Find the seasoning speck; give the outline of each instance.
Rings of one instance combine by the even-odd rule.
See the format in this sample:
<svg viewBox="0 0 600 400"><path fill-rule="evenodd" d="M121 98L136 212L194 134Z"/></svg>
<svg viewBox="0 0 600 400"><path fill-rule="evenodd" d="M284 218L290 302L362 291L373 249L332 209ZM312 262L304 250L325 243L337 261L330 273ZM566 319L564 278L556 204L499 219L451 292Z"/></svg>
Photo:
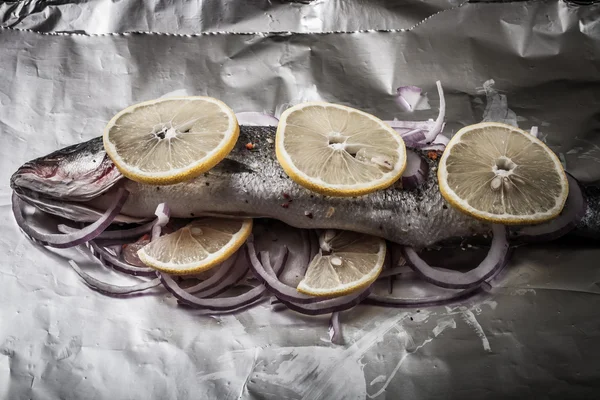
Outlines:
<svg viewBox="0 0 600 400"><path fill-rule="evenodd" d="M427 156L432 160L437 160L438 156L439 156L437 151L428 151Z"/></svg>
<svg viewBox="0 0 600 400"><path fill-rule="evenodd" d="M245 145L245 146L247 150L253 150L255 147L256 146L252 143L250 142Z"/></svg>
<svg viewBox="0 0 600 400"><path fill-rule="evenodd" d="M289 208L289 203L283 203L282 202L281 207L288 209L286 208Z"/></svg>
<svg viewBox="0 0 600 400"><path fill-rule="evenodd" d="M304 215L307 217L311 219L313 218L313 214L311 212L307 211L306 212L305 210Z"/></svg>
<svg viewBox="0 0 600 400"><path fill-rule="evenodd" d="M335 212L335 208L333 207L329 207L329 208L325 216L327 217L325 218L331 218Z"/></svg>

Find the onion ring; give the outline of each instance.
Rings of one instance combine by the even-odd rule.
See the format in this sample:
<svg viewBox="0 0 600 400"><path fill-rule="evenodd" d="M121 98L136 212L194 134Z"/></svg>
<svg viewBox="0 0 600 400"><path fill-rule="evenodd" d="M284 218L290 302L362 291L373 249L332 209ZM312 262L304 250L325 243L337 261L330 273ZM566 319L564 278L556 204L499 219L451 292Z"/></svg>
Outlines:
<svg viewBox="0 0 600 400"><path fill-rule="evenodd" d="M111 205L103 215L95 222L79 230L66 234L55 234L39 232L29 225L23 215L23 202L15 192L13 192L12 199L12 210L16 221L18 225L25 234L46 246L58 248L67 248L74 247L89 241L95 238L103 232L115 219L119 214L127 199L129 192L120 187Z"/></svg>
<svg viewBox="0 0 600 400"><path fill-rule="evenodd" d="M158 278L135 285L129 286L119 286L106 283L101 281L82 271L75 261L69 260L71 266L89 287L103 294L113 296L122 296L137 293L158 286L161 282Z"/></svg>
<svg viewBox="0 0 600 400"><path fill-rule="evenodd" d="M428 176L429 168L429 164L419 155L413 151L407 149L406 153L407 157L406 167L401 177L402 188L413 189L425 182Z"/></svg>
<svg viewBox="0 0 600 400"><path fill-rule="evenodd" d="M308 304L304 304L287 300L279 297L279 300L291 310L307 315L318 315L347 310L357 305L370 294L370 286L362 290L347 295L326 299L316 298L317 300ZM271 277L277 277L276 273L267 262L263 268Z"/></svg>
<svg viewBox="0 0 600 400"><path fill-rule="evenodd" d="M403 308L409 308L435 306L447 305L456 301L463 300L483 290L479 285L471 288L458 291L449 292L447 295L439 295L420 299L410 298L401 298L391 297L374 294L370 294L363 302L362 304L379 306Z"/></svg>
<svg viewBox="0 0 600 400"><path fill-rule="evenodd" d="M97 258L102 264L123 273L136 276L156 276L156 270L146 267L139 267L135 265L127 263L116 256L107 251L106 248L99 245L94 241L91 241L85 244L90 250L93 256Z"/></svg>
<svg viewBox="0 0 600 400"><path fill-rule="evenodd" d="M249 239L247 243L247 249L250 260L250 265L257 279L268 288L270 292L271 292L283 302L284 300L302 304L319 302L325 298L311 296L300 293L295 289L283 283L275 276L270 275L266 270L264 265L260 263L257 257L255 247L252 239Z"/></svg>
<svg viewBox="0 0 600 400"><path fill-rule="evenodd" d="M492 224L493 237L490 249L486 257L476 268L464 273L456 271L444 271L436 269L428 265L416 252L412 247L404 247L404 255L409 266L424 277L428 281L440 287L455 289L469 289L477 286L495 273L505 265L508 259L509 247L507 236L507 229L504 225Z"/></svg>
<svg viewBox="0 0 600 400"><path fill-rule="evenodd" d="M339 321L339 312L333 312L330 319L328 334L329 332L330 341L335 344L343 344L343 336L341 328L341 325Z"/></svg>
<svg viewBox="0 0 600 400"><path fill-rule="evenodd" d="M354 307L362 302L370 293L370 287L368 287L361 291L342 296L314 302L307 304L302 304L295 302L291 302L280 298L280 301L290 309L299 313L307 315L317 315L328 314L330 313L344 311Z"/></svg>
<svg viewBox="0 0 600 400"><path fill-rule="evenodd" d="M238 256L238 251L237 253L226 260L217 268L217 272L215 273L207 279L195 285L185 289L188 293L192 294L208 290L213 288L221 283L228 275L234 266L236 260Z"/></svg>
<svg viewBox="0 0 600 400"><path fill-rule="evenodd" d="M243 253L238 251L230 258L234 258L233 266L219 283L210 288L195 292L197 298L207 298L217 296L231 288L244 278L249 269L247 263L243 260L239 260L239 256ZM190 293L187 289L186 292Z"/></svg>
<svg viewBox="0 0 600 400"><path fill-rule="evenodd" d="M232 311L250 305L263 298L267 290L263 285L259 285L253 289L238 296L222 298L209 298L207 299L199 298L187 292L177 285L177 284L169 275L160 273L159 275L163 284L180 302L192 307L225 312ZM287 257L287 249L284 247L284 255L279 260L273 269L280 271Z"/></svg>
<svg viewBox="0 0 600 400"><path fill-rule="evenodd" d="M540 224L523 226L510 227L509 232L510 238L529 243L555 240L565 235L574 229L584 216L586 211L586 200L579 185L571 175L567 174L569 186L569 191L565 206L558 216L551 220Z"/></svg>

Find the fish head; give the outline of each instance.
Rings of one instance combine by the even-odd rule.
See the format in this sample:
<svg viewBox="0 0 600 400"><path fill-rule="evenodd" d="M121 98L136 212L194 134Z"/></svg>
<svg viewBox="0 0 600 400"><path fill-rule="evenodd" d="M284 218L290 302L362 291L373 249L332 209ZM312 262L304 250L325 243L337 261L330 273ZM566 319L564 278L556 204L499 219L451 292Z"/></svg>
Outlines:
<svg viewBox="0 0 600 400"><path fill-rule="evenodd" d="M82 202L92 199L109 190L118 181L123 177L104 150L101 138L96 138L89 141L64 148L47 155L28 162L21 166L11 177L11 188L19 194L30 196L40 196L57 200L76 202Z"/></svg>

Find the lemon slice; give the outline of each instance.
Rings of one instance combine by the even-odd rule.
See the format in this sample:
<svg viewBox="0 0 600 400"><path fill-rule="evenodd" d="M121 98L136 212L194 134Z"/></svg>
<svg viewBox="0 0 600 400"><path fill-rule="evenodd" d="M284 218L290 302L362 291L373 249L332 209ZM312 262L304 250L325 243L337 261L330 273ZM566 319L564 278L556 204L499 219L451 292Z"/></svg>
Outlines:
<svg viewBox="0 0 600 400"><path fill-rule="evenodd" d="M386 254L386 245L383 239L368 235L347 231L333 231L329 230L324 233L326 245L321 244L321 248L329 251L319 252L310 263L304 277L297 287L298 292L315 296L335 296L347 294L365 288L377 279L383 267Z"/></svg>
<svg viewBox="0 0 600 400"><path fill-rule="evenodd" d="M401 175L406 165L406 149L403 140L392 128L374 116L356 109L340 105L318 102L310 102L297 105L286 110L281 116L276 135L276 152L278 160L285 172L297 183L315 192L332 196L358 196L391 186Z"/></svg>
<svg viewBox="0 0 600 400"><path fill-rule="evenodd" d="M199 273L207 270L221 263L233 255L244 243L252 231L252 219L200 218L174 232L157 238L138 251L139 258L145 265L166 273L179 275Z"/></svg>
<svg viewBox="0 0 600 400"><path fill-rule="evenodd" d="M151 184L173 184L187 180L209 170L226 157L233 148L239 135L239 127L234 112L221 101L208 97L176 97L153 100L133 105L123 110L113 117L104 130L103 139L106 152L123 175L135 181Z"/></svg>
<svg viewBox="0 0 600 400"><path fill-rule="evenodd" d="M566 201L568 193L568 183L566 175L558 157L542 142L529 133L509 125L499 123L487 122L464 127L448 143L439 163L438 176L440 190L445 199L458 209L476 218L489 222L505 224L529 224L542 222L556 217L561 211Z"/></svg>

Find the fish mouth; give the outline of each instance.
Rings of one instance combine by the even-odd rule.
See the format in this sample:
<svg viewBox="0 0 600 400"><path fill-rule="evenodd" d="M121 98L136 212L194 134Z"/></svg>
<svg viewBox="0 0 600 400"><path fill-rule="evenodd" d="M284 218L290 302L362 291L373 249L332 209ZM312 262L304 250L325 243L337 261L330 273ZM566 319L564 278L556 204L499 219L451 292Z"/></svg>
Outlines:
<svg viewBox="0 0 600 400"><path fill-rule="evenodd" d="M17 190L23 188L35 191L36 188L44 186L46 179L50 179L56 175L58 168L58 166L47 168L49 167L41 167L38 163L38 165L31 163L26 163L17 170L12 176L10 180L10 185L13 190Z"/></svg>
<svg viewBox="0 0 600 400"><path fill-rule="evenodd" d="M83 202L88 201L108 191L123 177L115 166L107 161L103 161L97 169L77 175L62 171L60 165L53 165L49 163L43 163L29 162L20 167L12 176L10 180L10 185L13 190L23 193L27 193L28 197L44 197L59 200L77 202Z"/></svg>

